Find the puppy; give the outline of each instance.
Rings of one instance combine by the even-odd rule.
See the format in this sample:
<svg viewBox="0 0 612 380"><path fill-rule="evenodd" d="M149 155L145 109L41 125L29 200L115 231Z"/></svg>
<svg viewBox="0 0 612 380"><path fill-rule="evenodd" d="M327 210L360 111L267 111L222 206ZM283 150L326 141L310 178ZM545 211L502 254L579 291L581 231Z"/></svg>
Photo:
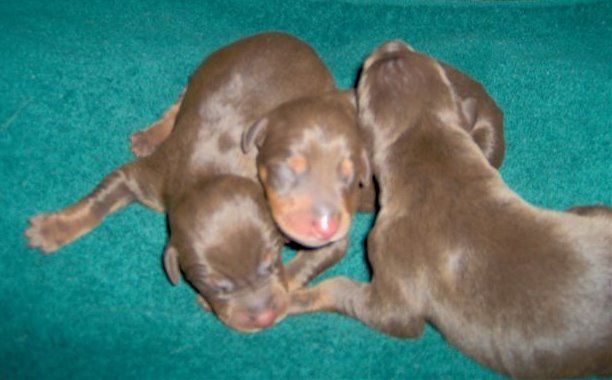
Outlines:
<svg viewBox="0 0 612 380"><path fill-rule="evenodd" d="M376 329L395 336L415 338L421 335L425 321L433 323L451 343L481 363L510 376L546 378L612 374L612 221L609 207L583 208L571 213L542 210L529 205L507 187L462 124L466 120L458 96L449 84L447 70L435 60L417 52L400 41L383 44L366 60L358 88L360 121L373 140L373 172L380 185L380 212L367 241L368 255L373 271L371 283L359 283L340 277L327 280L314 287L293 292L290 313L324 310L339 312L356 318Z"/></svg>
<svg viewBox="0 0 612 380"><path fill-rule="evenodd" d="M272 325L284 317L287 306L287 286L280 255L283 241L273 222L260 184L244 177L228 175L206 177L169 205L168 212L169 224L173 227L170 242L164 256L164 266L172 284L178 284L181 268L187 279L199 293L206 307L211 308L220 319L229 326L245 332L252 332Z"/></svg>
<svg viewBox="0 0 612 380"><path fill-rule="evenodd" d="M282 242L264 203L263 194L256 183L255 153L243 155L240 142L243 130L284 102L328 92L335 89L334 81L324 64L309 46L295 37L280 33L264 33L240 40L211 54L192 75L170 134L153 153L122 166L110 174L85 198L62 210L33 217L26 232L30 245L49 253L85 234L101 222L106 215L136 200L156 210L167 212L171 234L164 256L165 267L172 282L177 283L182 268L187 278L224 322L239 330L252 331L269 326L283 317L286 311L286 284L279 257Z"/></svg>

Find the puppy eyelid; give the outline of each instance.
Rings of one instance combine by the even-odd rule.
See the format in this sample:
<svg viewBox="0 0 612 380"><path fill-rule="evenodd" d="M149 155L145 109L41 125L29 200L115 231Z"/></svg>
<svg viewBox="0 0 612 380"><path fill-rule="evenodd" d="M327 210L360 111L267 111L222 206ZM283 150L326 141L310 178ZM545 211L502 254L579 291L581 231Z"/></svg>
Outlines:
<svg viewBox="0 0 612 380"><path fill-rule="evenodd" d="M308 162L305 156L301 155L302 154L298 154L292 156L288 158L286 162L288 167L297 175L298 175L306 171L308 166Z"/></svg>
<svg viewBox="0 0 612 380"><path fill-rule="evenodd" d="M210 285L216 293L224 294L228 293L234 290L234 285L231 281L224 278L220 278L220 279L213 280Z"/></svg>
<svg viewBox="0 0 612 380"><path fill-rule="evenodd" d="M343 159L340 165L340 173L343 179L344 179L348 182L352 181L354 177L354 170L355 172L354 163L349 159Z"/></svg>
<svg viewBox="0 0 612 380"><path fill-rule="evenodd" d="M279 193L283 193L293 187L297 180L299 176L294 173L292 169L284 162L275 162L269 166L269 171L268 184L275 189L275 191Z"/></svg>

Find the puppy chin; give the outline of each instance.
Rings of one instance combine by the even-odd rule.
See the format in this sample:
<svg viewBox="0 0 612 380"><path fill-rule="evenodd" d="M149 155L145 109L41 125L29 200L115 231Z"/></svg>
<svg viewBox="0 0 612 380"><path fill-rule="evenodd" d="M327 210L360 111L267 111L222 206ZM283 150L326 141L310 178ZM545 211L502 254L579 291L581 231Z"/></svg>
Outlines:
<svg viewBox="0 0 612 380"><path fill-rule="evenodd" d="M309 228L298 228L301 226L295 226L295 223L290 223L286 218L273 216L277 225L285 237L291 241L299 244L307 248L320 248L345 238L349 231L351 218L349 214L343 213L341 217L339 228L331 237L327 237L317 236L317 233L313 230L307 232Z"/></svg>
<svg viewBox="0 0 612 380"><path fill-rule="evenodd" d="M270 326L266 327L249 326L236 324L225 318L220 318L223 323L230 328L241 333L250 334L256 333L263 330L273 327L280 322L286 318L287 312L278 315L274 321Z"/></svg>
<svg viewBox="0 0 612 380"><path fill-rule="evenodd" d="M282 227L279 222L279 226L289 240L297 243L307 248L316 249L333 243L342 239L346 236L348 232L348 228L346 227L341 228L335 235L330 238L323 239L315 236L310 236L302 234L294 233L290 229Z"/></svg>

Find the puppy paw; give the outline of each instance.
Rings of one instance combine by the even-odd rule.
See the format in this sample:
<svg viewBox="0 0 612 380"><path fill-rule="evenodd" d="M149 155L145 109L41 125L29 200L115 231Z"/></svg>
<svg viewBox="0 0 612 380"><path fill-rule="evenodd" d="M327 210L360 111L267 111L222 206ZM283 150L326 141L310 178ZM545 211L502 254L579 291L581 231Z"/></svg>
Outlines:
<svg viewBox="0 0 612 380"><path fill-rule="evenodd" d="M204 298L202 295L198 294L196 296L196 301L201 308L206 312L210 312L211 310L211 308L209 304Z"/></svg>
<svg viewBox="0 0 612 380"><path fill-rule="evenodd" d="M26 229L25 234L28 240L28 245L33 248L38 248L46 254L52 253L60 247L68 242L69 225L63 221L61 215L50 213L52 214L40 214L29 219L30 226Z"/></svg>
<svg viewBox="0 0 612 380"><path fill-rule="evenodd" d="M303 289L293 291L289 293L289 301L288 314L291 315L304 313L309 311L312 306L314 302L314 297L309 288L301 288Z"/></svg>
<svg viewBox="0 0 612 380"><path fill-rule="evenodd" d="M138 158L149 156L156 149L157 145L153 143L150 139L150 134L145 130L143 131L137 132L131 135L130 138L131 150Z"/></svg>
<svg viewBox="0 0 612 380"><path fill-rule="evenodd" d="M304 280L295 278L291 278L287 280L287 291L290 293L300 289L304 287Z"/></svg>

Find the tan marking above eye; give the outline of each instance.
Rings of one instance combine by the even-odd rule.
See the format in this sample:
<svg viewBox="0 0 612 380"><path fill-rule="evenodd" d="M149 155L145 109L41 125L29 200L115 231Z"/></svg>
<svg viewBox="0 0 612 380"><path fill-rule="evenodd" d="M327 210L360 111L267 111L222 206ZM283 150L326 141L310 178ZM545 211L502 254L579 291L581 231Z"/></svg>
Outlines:
<svg viewBox="0 0 612 380"><path fill-rule="evenodd" d="M268 173L266 168L263 165L258 167L259 176L262 182L266 182L268 177Z"/></svg>
<svg viewBox="0 0 612 380"><path fill-rule="evenodd" d="M291 157L287 160L287 164L292 171L296 174L300 174L304 172L307 168L308 163L306 157L302 155L295 155Z"/></svg>
<svg viewBox="0 0 612 380"><path fill-rule="evenodd" d="M341 171L342 176L346 177L347 178L351 178L354 174L354 163L349 159L344 159L341 163L340 169Z"/></svg>

